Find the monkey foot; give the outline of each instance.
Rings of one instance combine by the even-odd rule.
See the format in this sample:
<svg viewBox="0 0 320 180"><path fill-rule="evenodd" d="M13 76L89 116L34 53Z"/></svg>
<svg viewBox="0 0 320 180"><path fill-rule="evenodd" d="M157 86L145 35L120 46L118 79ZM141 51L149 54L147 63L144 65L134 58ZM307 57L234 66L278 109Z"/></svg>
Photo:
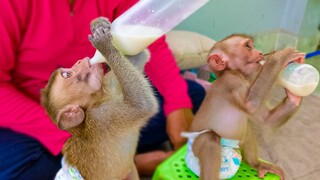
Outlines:
<svg viewBox="0 0 320 180"><path fill-rule="evenodd" d="M284 172L280 167L270 164L262 162L258 168L257 167L258 173L260 178L263 178L267 172L268 172L278 175L280 178L280 180L284 180L285 178Z"/></svg>
<svg viewBox="0 0 320 180"><path fill-rule="evenodd" d="M151 176L154 172L157 166L172 154L172 152L158 151L153 151L145 153L135 155L135 160L136 166L140 176Z"/></svg>

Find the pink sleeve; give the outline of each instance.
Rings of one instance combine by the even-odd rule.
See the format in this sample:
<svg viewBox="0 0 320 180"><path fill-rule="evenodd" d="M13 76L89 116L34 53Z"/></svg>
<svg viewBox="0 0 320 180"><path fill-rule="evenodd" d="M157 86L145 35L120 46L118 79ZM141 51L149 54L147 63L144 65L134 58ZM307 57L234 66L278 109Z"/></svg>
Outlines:
<svg viewBox="0 0 320 180"><path fill-rule="evenodd" d="M188 94L186 81L184 80L180 74L180 71L173 56L171 51L168 46L165 40L165 35L148 47L151 53L151 57L150 61L146 64L145 69L146 74L164 98L164 111L166 116L171 112L178 109L183 108L192 108L191 100Z"/></svg>
<svg viewBox="0 0 320 180"><path fill-rule="evenodd" d="M134 4L138 2L138 0L122 0L113 11L113 20L115 19L122 14L127 10L133 6Z"/></svg>
<svg viewBox="0 0 320 180"><path fill-rule="evenodd" d="M149 62L145 65L145 71L151 81L155 86L164 98L164 110L166 116L171 112L177 109L184 108L191 108L192 104L187 91L187 85L184 79L180 76L180 71L172 54L170 49L165 41L165 37L164 36L148 47L151 53L151 58ZM114 18L118 16L127 10L131 6L137 2L137 0L123 0L114 12Z"/></svg>
<svg viewBox="0 0 320 180"><path fill-rule="evenodd" d="M17 56L16 53L21 40L22 28L24 22L23 18L26 13L22 10L28 8L26 1L19 1L15 4L16 1L2 1L1 5L2 7L0 13L0 32L1 36L0 51L0 121L0 127L8 128L35 138L41 142L50 152L56 155L60 152L64 143L69 136L69 134L58 129L49 119L45 113L43 108L39 103L34 101L26 96L15 87L12 83L11 73L14 69Z"/></svg>

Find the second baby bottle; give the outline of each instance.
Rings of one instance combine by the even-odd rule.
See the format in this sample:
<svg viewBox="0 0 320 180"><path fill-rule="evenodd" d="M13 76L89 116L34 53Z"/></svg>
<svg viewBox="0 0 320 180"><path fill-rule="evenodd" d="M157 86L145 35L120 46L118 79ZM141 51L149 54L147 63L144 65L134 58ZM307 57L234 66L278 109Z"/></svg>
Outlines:
<svg viewBox="0 0 320 180"><path fill-rule="evenodd" d="M306 96L312 93L316 88L319 82L319 72L312 66L308 64L302 64L295 62L291 62L287 67L280 72L279 76L278 81L280 85L286 88L292 93L298 96Z"/></svg>

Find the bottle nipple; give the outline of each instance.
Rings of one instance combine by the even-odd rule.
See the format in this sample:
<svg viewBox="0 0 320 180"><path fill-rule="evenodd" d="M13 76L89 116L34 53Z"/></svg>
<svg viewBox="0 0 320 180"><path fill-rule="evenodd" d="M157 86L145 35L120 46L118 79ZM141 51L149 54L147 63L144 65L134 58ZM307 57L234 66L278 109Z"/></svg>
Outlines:
<svg viewBox="0 0 320 180"><path fill-rule="evenodd" d="M98 63L105 63L106 61L105 57L97 50L96 50L94 55L89 61L90 64L92 65Z"/></svg>

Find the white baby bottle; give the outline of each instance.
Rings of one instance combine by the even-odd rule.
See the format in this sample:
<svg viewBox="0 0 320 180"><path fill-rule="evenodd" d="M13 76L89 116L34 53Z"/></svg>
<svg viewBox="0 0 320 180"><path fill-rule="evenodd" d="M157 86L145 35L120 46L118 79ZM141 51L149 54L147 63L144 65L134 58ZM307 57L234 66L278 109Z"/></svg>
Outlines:
<svg viewBox="0 0 320 180"><path fill-rule="evenodd" d="M308 64L303 64L295 62L290 62L287 67L282 70L279 75L278 81L280 85L286 88L292 93L298 96L306 96L311 94L316 88L319 82L319 72L312 66Z"/></svg>
<svg viewBox="0 0 320 180"><path fill-rule="evenodd" d="M210 0L141 0L133 6L127 11L112 22L111 28L111 32L115 45L123 54L128 55L133 55L137 54L145 49L149 45L161 36L169 31L190 15Z"/></svg>
<svg viewBox="0 0 320 180"><path fill-rule="evenodd" d="M112 22L111 32L115 46L125 55L135 55L144 50L149 45L161 36L165 34L209 1L210 0L141 0ZM97 50L89 62L92 64L105 62L104 57Z"/></svg>

